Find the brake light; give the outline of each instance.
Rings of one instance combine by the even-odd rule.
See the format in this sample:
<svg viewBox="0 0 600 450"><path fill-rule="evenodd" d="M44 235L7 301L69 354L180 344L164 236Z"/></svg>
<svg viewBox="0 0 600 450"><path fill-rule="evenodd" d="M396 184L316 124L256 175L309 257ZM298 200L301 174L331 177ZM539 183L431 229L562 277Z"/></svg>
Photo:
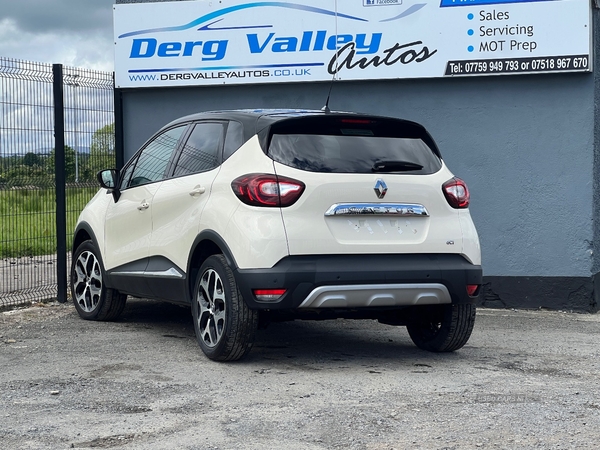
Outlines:
<svg viewBox="0 0 600 450"><path fill-rule="evenodd" d="M470 201L470 196L468 188L465 182L459 178L454 177L443 184L442 189L447 200L451 207L459 209L468 208Z"/></svg>
<svg viewBox="0 0 600 450"><path fill-rule="evenodd" d="M373 121L365 119L341 119L340 121L341 123L354 124L369 124L373 123Z"/></svg>
<svg viewBox="0 0 600 450"><path fill-rule="evenodd" d="M276 302L286 293L286 289L253 289L253 293L258 301L271 302Z"/></svg>
<svg viewBox="0 0 600 450"><path fill-rule="evenodd" d="M231 185L233 190L237 197L244 203L252 206L275 207L286 207L295 203L301 196L305 188L305 184L297 180L272 174L249 174L236 178Z"/></svg>
<svg viewBox="0 0 600 450"><path fill-rule="evenodd" d="M479 291L480 285L467 285L467 292L470 297L475 297L478 295Z"/></svg>

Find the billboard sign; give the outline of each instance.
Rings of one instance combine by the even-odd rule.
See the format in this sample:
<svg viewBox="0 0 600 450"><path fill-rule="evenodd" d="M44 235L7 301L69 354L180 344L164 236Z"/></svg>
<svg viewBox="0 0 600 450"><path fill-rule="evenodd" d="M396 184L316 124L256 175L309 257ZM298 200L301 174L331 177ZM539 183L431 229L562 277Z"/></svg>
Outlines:
<svg viewBox="0 0 600 450"><path fill-rule="evenodd" d="M122 88L255 83L324 81L334 78L342 80L391 79L550 72L591 71L591 13L589 0L349 0L256 1L246 0L198 1L122 4L114 5L115 57L116 85Z"/></svg>

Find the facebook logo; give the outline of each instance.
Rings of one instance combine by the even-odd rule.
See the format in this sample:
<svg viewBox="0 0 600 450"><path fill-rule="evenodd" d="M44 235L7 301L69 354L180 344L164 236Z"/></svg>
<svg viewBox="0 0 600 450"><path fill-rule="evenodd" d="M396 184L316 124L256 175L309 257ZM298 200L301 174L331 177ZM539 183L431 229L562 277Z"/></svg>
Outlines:
<svg viewBox="0 0 600 450"><path fill-rule="evenodd" d="M402 0L363 0L363 6L385 6L396 5L400 5L402 4Z"/></svg>

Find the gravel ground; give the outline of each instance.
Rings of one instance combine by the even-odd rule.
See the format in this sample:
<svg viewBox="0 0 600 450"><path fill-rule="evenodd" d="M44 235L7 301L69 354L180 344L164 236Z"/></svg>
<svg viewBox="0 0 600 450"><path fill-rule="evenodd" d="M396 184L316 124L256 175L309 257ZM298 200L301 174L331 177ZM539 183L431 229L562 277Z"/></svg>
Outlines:
<svg viewBox="0 0 600 450"><path fill-rule="evenodd" d="M40 301L51 298L57 299L57 277L56 272L57 254L31 257L5 258L0 260L0 310L13 306L19 305L33 301ZM71 256L69 252L67 259L69 268Z"/></svg>
<svg viewBox="0 0 600 450"><path fill-rule="evenodd" d="M205 358L196 343L189 310L160 302L130 300L122 319L111 324L81 321L71 305L52 304L0 313L0 449L126 448L137 449L334 449L339 448L362 449L568 449L597 448L600 425L599 370L600 315L479 309L474 334L465 348L452 354L429 354L414 347L404 328L396 328L369 321L296 322L275 324L261 331L249 357L237 363L215 363Z"/></svg>

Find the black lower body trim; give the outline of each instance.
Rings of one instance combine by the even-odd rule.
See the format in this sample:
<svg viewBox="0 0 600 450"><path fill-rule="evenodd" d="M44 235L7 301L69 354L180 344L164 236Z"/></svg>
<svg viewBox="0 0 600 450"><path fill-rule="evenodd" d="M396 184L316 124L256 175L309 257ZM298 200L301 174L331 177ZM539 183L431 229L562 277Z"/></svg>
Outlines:
<svg viewBox="0 0 600 450"><path fill-rule="evenodd" d="M370 254L368 255L328 255L290 256L283 259L270 269L235 269L234 274L240 290L249 307L253 309L296 309L315 288L322 286L414 283L418 284L437 283L442 284L448 289L453 303L474 303L476 298L467 296L466 284L480 285L482 281L482 267L472 265L460 255L446 254ZM258 302L253 294L253 289L281 289L287 289L286 293L277 303Z"/></svg>
<svg viewBox="0 0 600 450"><path fill-rule="evenodd" d="M164 300L181 304L190 304L190 298L188 286L187 275L171 261L161 256L154 256L129 263L107 271L107 286L129 295Z"/></svg>

